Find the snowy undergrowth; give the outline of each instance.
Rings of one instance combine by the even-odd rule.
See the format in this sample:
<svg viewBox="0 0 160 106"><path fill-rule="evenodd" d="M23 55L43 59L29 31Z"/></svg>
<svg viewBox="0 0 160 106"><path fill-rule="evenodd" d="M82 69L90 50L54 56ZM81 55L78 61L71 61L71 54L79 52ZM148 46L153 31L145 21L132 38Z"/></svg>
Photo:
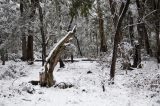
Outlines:
<svg viewBox="0 0 160 106"><path fill-rule="evenodd" d="M55 78L57 83L64 82L70 83L74 85L73 87L65 89L53 88L55 87L47 88L42 88L38 86L34 86L28 83L30 81L39 79L39 73L41 70L41 63L35 63L34 65L28 66L27 64L20 62L16 63L10 62L5 66L0 65L1 69L9 69L9 64L16 65L15 71L20 72L24 72L26 76L22 76L19 74L15 74L16 78L9 78L10 80L3 78L0 81L0 88L1 86L0 95L0 106L45 106L43 105L50 106L75 106L73 105L80 106L160 106L160 95L158 87L153 88L150 86L156 85L155 80L159 80L159 75L160 71L157 66L156 62L152 61L147 61L143 62L143 69L135 69L131 71L127 71L127 75L125 70L121 70L119 67L116 71L115 84L113 85L108 85L109 73L110 70L109 65L95 62L85 61L78 61L80 62L68 63L64 63L66 64L65 68L59 69L58 64L54 72ZM102 84L104 80L105 91L103 93ZM119 62L117 68L120 65Z"/></svg>
<svg viewBox="0 0 160 106"><path fill-rule="evenodd" d="M17 78L21 76L25 76L26 72L26 70L24 70L24 68L26 64L18 62L19 63L12 61L8 62L7 61L6 65L0 65L0 80L4 79L9 80L9 79L13 79Z"/></svg>

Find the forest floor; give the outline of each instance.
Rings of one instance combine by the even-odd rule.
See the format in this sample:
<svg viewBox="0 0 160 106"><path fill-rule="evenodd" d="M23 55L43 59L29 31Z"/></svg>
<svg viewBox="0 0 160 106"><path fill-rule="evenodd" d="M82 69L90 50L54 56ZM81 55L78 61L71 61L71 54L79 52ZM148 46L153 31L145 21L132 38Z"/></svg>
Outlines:
<svg viewBox="0 0 160 106"><path fill-rule="evenodd" d="M74 86L70 88L64 89L60 89L59 87L43 88L38 85L36 86L32 85L28 82L32 80L39 80L39 73L41 70L41 62L36 62L32 65L28 65L24 62L15 62L11 61L7 62L5 66L0 65L0 106L60 106L160 106L160 70L158 65L155 61L151 60L149 61L143 61L143 69L135 69L131 71L127 71L119 69L118 67L116 71L115 84L109 84L109 74L110 68L97 62L93 61L82 61L71 63L65 63L65 68L60 69L58 64L56 67L54 74L57 83L64 82L73 84ZM103 93L102 84L104 80L105 91Z"/></svg>

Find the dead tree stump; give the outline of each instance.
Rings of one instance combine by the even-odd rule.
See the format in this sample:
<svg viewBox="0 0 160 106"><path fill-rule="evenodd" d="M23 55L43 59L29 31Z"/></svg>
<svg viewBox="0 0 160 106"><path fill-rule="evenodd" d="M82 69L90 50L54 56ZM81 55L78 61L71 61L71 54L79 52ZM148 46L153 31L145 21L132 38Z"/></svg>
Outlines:
<svg viewBox="0 0 160 106"><path fill-rule="evenodd" d="M40 85L43 86L50 87L54 85L56 81L54 79L53 73L54 69L58 62L62 52L63 51L65 47L68 43L75 33L76 29L76 27L74 27L71 32L70 30L67 35L62 38L52 50L46 59L46 62L44 66L44 72L40 73Z"/></svg>

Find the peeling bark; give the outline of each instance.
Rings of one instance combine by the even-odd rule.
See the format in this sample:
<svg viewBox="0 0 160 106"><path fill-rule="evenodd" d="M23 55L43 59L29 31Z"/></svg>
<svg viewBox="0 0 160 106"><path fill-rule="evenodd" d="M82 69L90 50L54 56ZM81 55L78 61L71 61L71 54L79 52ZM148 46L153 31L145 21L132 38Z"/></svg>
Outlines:
<svg viewBox="0 0 160 106"><path fill-rule="evenodd" d="M45 76L43 77L45 77L43 81L40 81L40 86L41 84L46 86L49 87L53 86L54 85L56 81L54 79L53 73L54 69L58 62L62 52L63 51L65 47L65 43L69 43L67 42L71 39L70 38L74 36L76 29L75 31L75 26L72 31L69 31L67 35L58 42L57 44L50 53L46 60L46 62L44 66L44 72Z"/></svg>

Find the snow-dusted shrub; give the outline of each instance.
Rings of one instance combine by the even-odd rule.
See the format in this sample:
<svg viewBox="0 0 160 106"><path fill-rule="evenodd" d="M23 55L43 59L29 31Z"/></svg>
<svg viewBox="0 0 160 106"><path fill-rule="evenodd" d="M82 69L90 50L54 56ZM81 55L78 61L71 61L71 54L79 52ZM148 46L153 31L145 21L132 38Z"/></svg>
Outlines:
<svg viewBox="0 0 160 106"><path fill-rule="evenodd" d="M25 76L26 74L27 73L23 70L24 66L23 65L19 63L20 64L11 64L7 65L4 67L0 67L1 68L0 75L0 80L5 79L14 79L21 76ZM14 61L9 61L12 62Z"/></svg>
<svg viewBox="0 0 160 106"><path fill-rule="evenodd" d="M20 58L22 57L18 54L13 53L9 53L8 56L8 60L12 60L16 62L21 61Z"/></svg>
<svg viewBox="0 0 160 106"><path fill-rule="evenodd" d="M9 70L7 70L2 74L0 76L0 80L4 79L8 79L13 78L14 79L16 77L14 73Z"/></svg>

